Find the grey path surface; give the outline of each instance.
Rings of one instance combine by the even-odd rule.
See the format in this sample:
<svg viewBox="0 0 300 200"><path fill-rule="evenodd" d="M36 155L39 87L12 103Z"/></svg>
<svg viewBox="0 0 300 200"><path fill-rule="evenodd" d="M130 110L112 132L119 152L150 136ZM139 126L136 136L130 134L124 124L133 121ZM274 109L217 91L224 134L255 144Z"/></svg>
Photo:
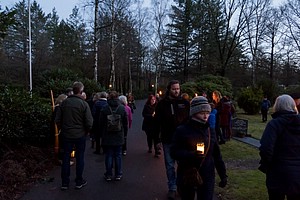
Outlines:
<svg viewBox="0 0 300 200"><path fill-rule="evenodd" d="M257 139L250 137L245 137L241 138L237 137L233 137L233 139L237 140L250 145L258 148L260 147L260 141Z"/></svg>
<svg viewBox="0 0 300 200"><path fill-rule="evenodd" d="M147 153L146 135L141 129L142 121L143 119L141 114L145 101L136 101L136 109L133 115L133 122L132 127L129 131L128 136L128 149L127 156L123 157L123 179L117 183L116 181L108 182L104 181L103 176L105 169L103 155L95 155L92 148L89 140L87 140L84 175L88 182L87 186L86 186L80 190L74 190L75 182L71 181L75 179L75 166L71 166L71 179L70 188L66 191L61 191L60 188L61 183L59 166L55 167L49 174L49 178L54 178L53 182L40 183L33 186L32 189L23 196L22 200L93 200L99 199L100 200L167 200L167 180L164 166L163 157L158 158L154 158L154 154ZM213 200L217 200L216 196ZM178 200L181 198L177 197Z"/></svg>

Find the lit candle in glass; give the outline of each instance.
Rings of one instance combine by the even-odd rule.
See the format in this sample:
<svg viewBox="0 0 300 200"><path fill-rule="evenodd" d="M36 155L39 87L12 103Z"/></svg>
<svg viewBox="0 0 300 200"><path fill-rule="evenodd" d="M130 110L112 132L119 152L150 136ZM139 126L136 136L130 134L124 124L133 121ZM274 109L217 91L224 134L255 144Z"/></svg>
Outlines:
<svg viewBox="0 0 300 200"><path fill-rule="evenodd" d="M74 149L71 153L71 158L74 158L75 157L75 153Z"/></svg>
<svg viewBox="0 0 300 200"><path fill-rule="evenodd" d="M200 154L204 154L204 146L205 146L203 142L199 143L198 142L196 148L197 146L197 150Z"/></svg>

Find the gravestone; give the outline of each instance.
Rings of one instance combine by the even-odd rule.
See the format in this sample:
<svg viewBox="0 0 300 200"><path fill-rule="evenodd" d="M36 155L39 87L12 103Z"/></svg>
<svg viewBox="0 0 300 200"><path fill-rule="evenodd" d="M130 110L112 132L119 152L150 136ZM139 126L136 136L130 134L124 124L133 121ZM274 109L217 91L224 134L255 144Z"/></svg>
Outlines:
<svg viewBox="0 0 300 200"><path fill-rule="evenodd" d="M243 119L239 118L234 118L232 121L232 131L234 136L240 137L244 137L248 135L248 120Z"/></svg>

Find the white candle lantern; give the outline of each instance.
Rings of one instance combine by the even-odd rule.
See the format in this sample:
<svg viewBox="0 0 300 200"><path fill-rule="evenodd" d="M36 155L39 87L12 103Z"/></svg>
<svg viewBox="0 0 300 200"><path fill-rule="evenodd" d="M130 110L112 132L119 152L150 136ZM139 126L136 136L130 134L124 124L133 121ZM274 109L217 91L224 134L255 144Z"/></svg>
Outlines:
<svg viewBox="0 0 300 200"><path fill-rule="evenodd" d="M200 154L204 154L204 151L205 147L204 149L205 146L203 142L199 143L197 143L196 148L197 146L197 150Z"/></svg>

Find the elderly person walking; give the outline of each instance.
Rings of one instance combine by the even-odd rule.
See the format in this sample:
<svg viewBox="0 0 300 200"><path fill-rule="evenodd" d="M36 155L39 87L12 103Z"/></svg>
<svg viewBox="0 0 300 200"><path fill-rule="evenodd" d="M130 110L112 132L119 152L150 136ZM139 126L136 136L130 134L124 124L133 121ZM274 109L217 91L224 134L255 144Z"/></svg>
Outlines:
<svg viewBox="0 0 300 200"><path fill-rule="evenodd" d="M127 97L123 95L119 96L119 99L122 105L124 105L126 113L127 113L128 123L128 129L130 129L132 124L132 113L131 109L128 105ZM124 132L124 143L122 147L122 153L125 157L127 154L127 137L128 131L126 132Z"/></svg>
<svg viewBox="0 0 300 200"><path fill-rule="evenodd" d="M273 108L274 110L274 114L272 114L272 120L268 122L262 136L260 143L261 145L259 149L261 160L259 169L266 174L266 184L269 196L269 200L284 200L286 195L288 200L300 200L300 118L295 102L291 96L285 94L277 97Z"/></svg>

